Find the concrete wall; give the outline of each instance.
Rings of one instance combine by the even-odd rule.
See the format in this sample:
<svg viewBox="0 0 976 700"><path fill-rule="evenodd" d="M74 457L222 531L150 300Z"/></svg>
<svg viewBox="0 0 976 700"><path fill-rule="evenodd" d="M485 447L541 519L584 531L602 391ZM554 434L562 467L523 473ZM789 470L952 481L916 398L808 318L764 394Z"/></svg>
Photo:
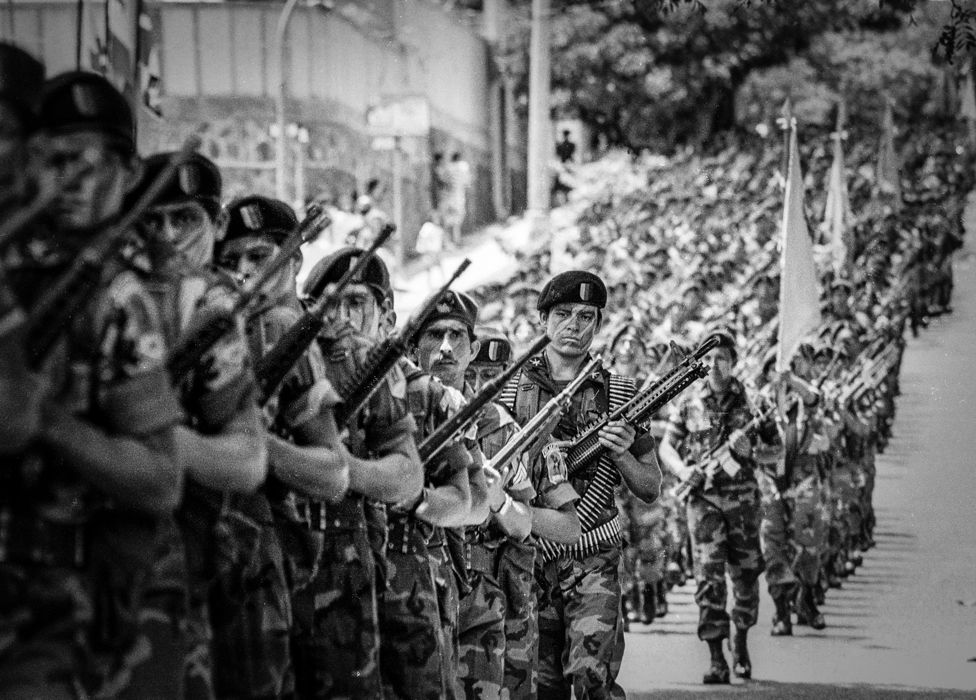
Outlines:
<svg viewBox="0 0 976 700"><path fill-rule="evenodd" d="M426 0L335 0L332 9L297 7L291 20L285 49L287 122L299 122L309 130L309 144L287 144L288 192L294 191L296 169L304 165L306 198L328 192L335 196L347 195L373 176L385 181L387 195L379 204L390 212L392 154L373 150L365 121L366 110L388 95L425 95L430 105L431 130L428 136L403 139L404 234L410 241L429 211L430 156L435 152L462 152L476 176L469 211L468 228L494 219L491 167L490 96L494 87L489 44L465 22ZM265 2L199 3L180 0L146 4L158 9L163 117L140 112L140 147L144 152L177 146L193 129L202 132L205 152L225 169L228 196L256 192L273 195L276 142L268 131L274 119L274 83L278 60L273 41L281 4ZM51 73L75 67L76 0L20 0L0 11L0 38L16 41L45 60ZM100 35L103 3L86 0L85 37ZM522 183L524 168L518 145L509 148L507 181ZM513 203L524 201L516 183Z"/></svg>

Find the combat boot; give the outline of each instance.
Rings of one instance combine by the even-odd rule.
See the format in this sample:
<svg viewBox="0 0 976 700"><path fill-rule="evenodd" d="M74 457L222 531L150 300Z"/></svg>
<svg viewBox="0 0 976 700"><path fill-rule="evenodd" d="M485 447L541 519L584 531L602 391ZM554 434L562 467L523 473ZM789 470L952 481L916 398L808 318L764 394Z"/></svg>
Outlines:
<svg viewBox="0 0 976 700"><path fill-rule="evenodd" d="M803 586L798 594L797 603L797 625L807 625L816 630L823 630L826 626L825 618L816 605L813 592L809 586Z"/></svg>
<svg viewBox="0 0 976 700"><path fill-rule="evenodd" d="M657 602L657 609L656 616L660 618L665 616L668 612L667 591L667 587L665 581L661 580L656 584Z"/></svg>
<svg viewBox="0 0 976 700"><path fill-rule="evenodd" d="M657 595L655 586L652 584L643 584L641 591L641 595L642 601L640 621L645 624L651 624L654 620L656 616L656 611Z"/></svg>
<svg viewBox="0 0 976 700"><path fill-rule="evenodd" d="M735 632L731 640L731 646L733 667L733 671L736 677L744 679L751 679L752 667L747 645L748 628L736 628Z"/></svg>
<svg viewBox="0 0 976 700"><path fill-rule="evenodd" d="M709 671L703 676L703 684L726 684L730 683L730 670L722 648L723 639L718 639L708 640L711 659Z"/></svg>
<svg viewBox="0 0 976 700"><path fill-rule="evenodd" d="M786 595L781 594L774 597L774 602L776 609L776 614L772 620L771 636L792 636L792 624L789 603Z"/></svg>

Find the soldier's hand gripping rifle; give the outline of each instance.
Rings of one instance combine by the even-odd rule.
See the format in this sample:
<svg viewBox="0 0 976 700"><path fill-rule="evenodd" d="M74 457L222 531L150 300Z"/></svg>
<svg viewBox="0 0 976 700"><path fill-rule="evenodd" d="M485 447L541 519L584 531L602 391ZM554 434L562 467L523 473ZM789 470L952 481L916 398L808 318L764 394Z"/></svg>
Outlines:
<svg viewBox="0 0 976 700"><path fill-rule="evenodd" d="M386 375L401 358L406 355L414 338L435 310L442 296L471 263L466 257L443 286L426 301L424 305L409 320L405 327L391 335L373 347L368 353L362 367L350 381L343 383L338 392L342 398L342 403L335 408L336 423L341 428L365 405Z"/></svg>
<svg viewBox="0 0 976 700"><path fill-rule="evenodd" d="M606 449L599 441L598 433L611 422L622 420L635 427L649 418L693 383L707 375L708 369L701 359L721 341L715 336L709 336L694 352L683 359L669 372L647 389L636 394L631 400L585 428L572 440L565 452L568 473L571 478L586 466L594 463Z"/></svg>
<svg viewBox="0 0 976 700"><path fill-rule="evenodd" d="M128 211L99 234L92 243L83 249L70 267L36 303L28 318L28 357L33 368L39 367L77 312L89 301L100 282L103 266L121 250L131 229L163 191L180 166L185 163L200 144L200 138L194 135L187 139L180 150L172 156L164 168Z"/></svg>
<svg viewBox="0 0 976 700"><path fill-rule="evenodd" d="M327 287L314 303L309 305L303 314L281 337L271 349L258 360L254 369L259 391L259 404L263 406L273 396L288 373L312 344L326 324L325 316L328 309L337 303L342 292L365 268L376 252L389 238L395 230L395 225L389 223L383 227L370 247L336 283Z"/></svg>
<svg viewBox="0 0 976 700"><path fill-rule="evenodd" d="M479 392L449 419L440 426L417 447L421 462L425 463L436 455L447 445L460 435L464 434L477 419L483 408L499 394L508 382L530 358L541 352L551 340L546 336L542 336L534 342L532 346L514 361L505 371L484 384Z"/></svg>
<svg viewBox="0 0 976 700"><path fill-rule="evenodd" d="M538 442L549 436L563 414L569 407L573 396L587 378L602 365L602 357L598 355L592 359L572 381L558 394L554 396L517 432L505 444L491 459L488 466L502 472L507 469L509 464Z"/></svg>
<svg viewBox="0 0 976 700"><path fill-rule="evenodd" d="M296 253L302 244L312 239L330 223L328 217L323 215L323 208L315 204L308 209L305 217L283 244L280 252L245 289L240 292L231 308L217 312L169 353L167 367L174 383L179 383L189 375L211 348L236 325L238 315L244 313L261 298L266 284Z"/></svg>

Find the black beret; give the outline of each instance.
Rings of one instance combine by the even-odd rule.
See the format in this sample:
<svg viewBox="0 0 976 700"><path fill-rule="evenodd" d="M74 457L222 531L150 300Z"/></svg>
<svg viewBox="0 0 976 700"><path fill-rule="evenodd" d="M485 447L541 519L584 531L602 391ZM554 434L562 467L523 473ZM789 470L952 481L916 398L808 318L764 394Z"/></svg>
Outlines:
<svg viewBox="0 0 976 700"><path fill-rule="evenodd" d="M298 225L298 220L292 208L281 200L255 195L236 200L227 207L228 220L223 241L249 236L269 236L279 245L285 241Z"/></svg>
<svg viewBox="0 0 976 700"><path fill-rule="evenodd" d="M611 350L620 342L627 337L631 337L647 352L647 347L636 325L628 323L615 333L610 341L609 348Z"/></svg>
<svg viewBox="0 0 976 700"><path fill-rule="evenodd" d="M21 122L20 128L31 126L31 109L44 83L45 73L44 65L18 46L0 41L0 101L11 107Z"/></svg>
<svg viewBox="0 0 976 700"><path fill-rule="evenodd" d="M479 351L472 363L498 364L507 365L512 357L512 346L510 341L504 333L494 328L478 327L476 333L480 343Z"/></svg>
<svg viewBox="0 0 976 700"><path fill-rule="evenodd" d="M476 302L467 294L447 289L436 303L435 309L426 322L425 326L442 319L451 319L459 321L466 325L472 338L474 338L474 328L477 323L479 308Z"/></svg>
<svg viewBox="0 0 976 700"><path fill-rule="evenodd" d="M605 307L607 299L607 289L602 280L596 275L587 271L574 270L562 273L549 280L543 288L537 302L537 310L546 311L558 303L581 303L595 306L601 310Z"/></svg>
<svg viewBox="0 0 976 700"><path fill-rule="evenodd" d="M305 297L317 298L322 294L328 284L338 282L357 262L360 257L366 254L366 250L354 247L344 247L324 257L315 264L304 283L302 292ZM379 256L373 255L369 261L353 282L367 285L373 289L379 303L386 299L392 300L392 291L389 273L385 264Z"/></svg>
<svg viewBox="0 0 976 700"><path fill-rule="evenodd" d="M204 207L214 220L219 215L222 184L220 171L212 161L201 154L193 153L184 164L178 167L174 176L155 202L157 205L182 203L188 201L196 201ZM134 194L138 196L151 185L171 160L173 153L156 153L145 159L143 176L139 186Z"/></svg>
<svg viewBox="0 0 976 700"><path fill-rule="evenodd" d="M104 77L96 73L81 71L70 71L51 78L42 87L35 118L35 129L42 132L55 133L93 131L109 135L125 152L135 153L135 130L133 113L125 97Z"/></svg>

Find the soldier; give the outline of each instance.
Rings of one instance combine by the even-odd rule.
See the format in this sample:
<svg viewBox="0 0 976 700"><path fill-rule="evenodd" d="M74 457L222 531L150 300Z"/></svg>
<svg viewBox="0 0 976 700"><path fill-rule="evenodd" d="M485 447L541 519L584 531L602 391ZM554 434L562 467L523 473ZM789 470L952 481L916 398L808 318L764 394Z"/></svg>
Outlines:
<svg viewBox="0 0 976 700"><path fill-rule="evenodd" d="M536 613L534 566L536 550L529 532L529 536L522 539L510 536L503 541L498 550L496 572L498 583L505 597L504 622L504 686L511 700L535 697L537 685L538 624ZM481 344L466 373L466 383L476 391L480 390L483 384L504 372L512 358L512 348L507 336L495 329L480 326L476 331ZM530 479L529 488L519 492L509 487L508 492L516 502L525 502L528 507L537 495ZM486 456L490 457L494 454L483 445ZM508 412L499 404L493 404L501 411Z"/></svg>
<svg viewBox="0 0 976 700"><path fill-rule="evenodd" d="M689 479L703 456L712 448L728 441L733 459L705 482L703 492L692 496L687 505L688 520L697 586L695 598L700 610L697 636L708 644L711 657L710 668L703 678L705 684L729 683L729 668L722 646L730 631L730 617L726 609L726 567L731 575L734 601L731 617L736 629L732 642L734 670L738 677L750 678L752 669L747 647L747 630L756 623L759 600L758 577L764 568L759 539L759 497L750 439L739 429L752 419L744 386L731 374L737 359L735 341L729 333L718 333L721 344L708 353L711 369L706 381L691 388L672 407L669 428L660 448L661 459L671 472L682 481Z"/></svg>
<svg viewBox="0 0 976 700"><path fill-rule="evenodd" d="M624 646L619 567L621 557L619 519L612 491L621 478L637 496L648 502L658 498L661 474L655 456L654 442L643 427L638 428L616 420L599 431L599 443L607 452L569 480L553 447L546 447L546 470L551 483L569 482L598 517L581 541L577 518L564 510L533 509L533 535L567 547L544 545L544 559L538 567L540 644L539 657L539 698L566 698L573 692L577 698L621 697L623 693L616 681ZM523 425L553 396L577 375L587 361L592 342L600 328L608 291L600 278L586 271L570 271L553 277L542 290L537 307L552 343L510 382L500 400ZM633 397L635 388L632 381L601 369L587 379L551 435L556 440L570 439L589 422Z"/></svg>
<svg viewBox="0 0 976 700"><path fill-rule="evenodd" d="M200 358L200 364L182 376L171 376L178 390L186 419L176 434L188 483L179 519L186 529L181 533L175 517L162 525L153 574L146 588L139 629L151 655L135 669L127 693L132 697L210 697L213 693L209 648L211 636L206 604L211 577L200 564L213 553L214 523L219 519L221 492L252 492L266 479L267 453L261 431L260 415L254 400L255 385L242 326L226 334ZM215 315L229 310L235 292L233 282L210 271L220 215L221 177L214 163L195 153L179 169L142 218L144 241L154 272L148 286L161 311L171 347L180 347L192 332ZM142 182L133 197L156 181L174 154L162 152L145 160ZM206 489L215 505L207 524L188 516L207 506L199 500ZM195 565L188 573L187 559Z"/></svg>
<svg viewBox="0 0 976 700"><path fill-rule="evenodd" d="M409 580L417 586L393 590L399 571L394 556L389 556L385 505L419 502L423 474L413 441L415 423L408 409L406 381L402 369L394 367L372 396L366 407L347 422L350 463L350 493L323 523L327 543L319 564L319 577L307 588L305 605L314 616L314 634L307 640L309 669L328 681L314 697L348 694L354 697L440 697L441 681L437 660L438 611L429 562L423 557L423 577ZM391 282L384 262L375 256L360 275L344 290L330 314L334 326L319 339L325 355L327 375L343 396L353 389L352 384L365 378L367 353L393 325ZM347 246L320 260L306 279L302 294L314 298L325 292L328 285L337 282L365 251ZM430 678L414 676L417 665L432 668L437 682L426 696L415 691ZM393 600L411 617L397 620L385 613ZM390 648L390 640L406 638L404 648Z"/></svg>
<svg viewBox="0 0 976 700"><path fill-rule="evenodd" d="M114 256L102 261L93 284L82 296L58 302L79 305L46 361L48 389L34 449L4 468L0 502L4 524L0 564L0 588L5 628L0 659L0 694L4 697L74 697L88 693L112 696L123 687L134 659L142 584L150 573L156 528L179 504L182 470L176 456L174 429L182 414L163 362L167 346L159 311L144 286L144 268L135 261ZM123 96L100 75L73 71L47 81L40 95L32 140L33 167L41 190L54 191L73 168L85 170L62 189L51 207L53 232L39 232L19 248L8 273L23 306L30 310L77 256L122 211L125 195L137 184L140 165L135 153L133 116ZM50 330L51 320L31 317L26 333L28 353L35 365L41 361L36 332Z"/></svg>
<svg viewBox="0 0 976 700"><path fill-rule="evenodd" d="M459 634L461 681L465 697L500 698L504 686L505 668L505 611L509 603L497 575L499 551L508 538L519 544L529 536L531 529L531 513L526 503L536 495L523 465L520 461L514 470L503 478L495 473L490 476L488 493L490 516L483 524L465 529L465 557L468 592L460 600ZM470 400L475 394L474 388L464 383L465 371L480 351L482 342L474 336L478 307L467 294L446 292L435 312L419 331L416 352L420 366L446 385L460 391ZM484 407L477 420L477 442L484 456L489 459L501 449L515 431L515 420L507 410L493 402ZM496 346L494 355L511 348L507 344ZM491 338L485 340L491 352Z"/></svg>

